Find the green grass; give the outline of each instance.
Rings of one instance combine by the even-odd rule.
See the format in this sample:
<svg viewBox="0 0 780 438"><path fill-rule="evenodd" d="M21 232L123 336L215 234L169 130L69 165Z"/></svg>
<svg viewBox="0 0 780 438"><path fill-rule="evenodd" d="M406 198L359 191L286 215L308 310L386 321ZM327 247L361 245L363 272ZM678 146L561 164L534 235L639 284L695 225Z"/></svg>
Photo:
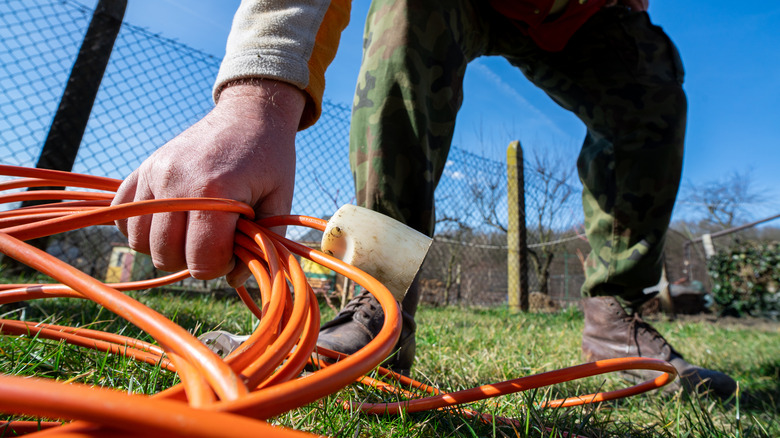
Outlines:
<svg viewBox="0 0 780 438"><path fill-rule="evenodd" d="M703 397L655 392L617 401L577 408L541 409L535 406L541 401L624 387L626 382L614 374L484 401L467 407L478 411L519 420L519 427L486 423L463 414L458 409L387 417L379 417L343 410L336 401L394 401L392 397L355 384L314 404L276 417L274 423L319 434L342 437L465 437L566 436L570 434L593 437L780 437L780 330L776 324L753 327L717 324L703 320L654 321L654 326L692 362L725 371L739 381L742 395L737 402L726 405ZM583 315L573 307L557 314L516 314L504 309L423 308L418 312L418 359L412 376L449 392L582 363L579 351ZM0 337L0 368L6 374L34 376L99 385L146 394L158 392L178 382L175 375L157 367L56 342L25 337ZM197 334L218 328L234 332L248 333L254 323L250 314L237 299L158 292L138 292L131 295ZM1 306L0 313L6 318L90 327L149 340L145 335L89 301L70 299L53 299L28 302L21 306ZM323 321L333 314L323 306Z"/></svg>

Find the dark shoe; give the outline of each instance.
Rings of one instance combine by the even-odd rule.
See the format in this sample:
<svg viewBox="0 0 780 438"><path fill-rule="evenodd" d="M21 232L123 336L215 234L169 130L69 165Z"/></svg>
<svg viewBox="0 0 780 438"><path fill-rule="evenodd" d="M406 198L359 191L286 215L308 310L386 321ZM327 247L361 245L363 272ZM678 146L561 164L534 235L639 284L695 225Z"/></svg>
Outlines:
<svg viewBox="0 0 780 438"><path fill-rule="evenodd" d="M649 324L642 320L639 314L628 315L618 301L612 297L594 297L583 300L585 317L585 326L582 337L582 350L586 360L593 361L621 357L644 357L664 360L671 363L678 371L678 378L665 388L669 390L679 389L681 384L687 392L710 392L722 399L728 399L736 392L736 383L731 377L721 372L698 367L689 363ZM632 377L645 380L658 376L658 372L639 370L625 371Z"/></svg>
<svg viewBox="0 0 780 438"><path fill-rule="evenodd" d="M384 322L384 315L379 303L368 291L364 291L351 300L335 318L321 326L317 346L348 354L354 353L370 342L379 332ZM408 376L414 360L416 346L415 341L415 335L416 325L412 316L402 310L402 332L394 351L382 365L400 374Z"/></svg>

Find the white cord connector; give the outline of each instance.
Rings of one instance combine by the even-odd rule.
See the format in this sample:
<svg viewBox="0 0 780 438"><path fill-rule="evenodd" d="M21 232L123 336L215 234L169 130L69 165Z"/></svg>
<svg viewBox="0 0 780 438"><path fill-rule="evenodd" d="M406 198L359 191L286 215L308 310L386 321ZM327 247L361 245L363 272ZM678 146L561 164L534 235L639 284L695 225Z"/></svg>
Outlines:
<svg viewBox="0 0 780 438"><path fill-rule="evenodd" d="M432 239L400 222L380 213L361 207L349 204L340 208L328 222L322 239L321 248L323 252L338 258L366 272L384 285L398 301L402 301L422 263L432 243Z"/></svg>

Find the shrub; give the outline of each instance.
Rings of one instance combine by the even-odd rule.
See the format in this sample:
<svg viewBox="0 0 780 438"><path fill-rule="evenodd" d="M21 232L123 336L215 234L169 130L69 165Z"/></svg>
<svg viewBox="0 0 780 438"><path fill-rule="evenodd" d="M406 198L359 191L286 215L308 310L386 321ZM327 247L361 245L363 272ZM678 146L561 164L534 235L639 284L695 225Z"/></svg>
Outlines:
<svg viewBox="0 0 780 438"><path fill-rule="evenodd" d="M780 316L780 241L770 243L752 243L733 248L730 252L722 252L708 259L708 270L713 281L712 294L715 302L722 314L741 316L748 315L769 317L777 320Z"/></svg>

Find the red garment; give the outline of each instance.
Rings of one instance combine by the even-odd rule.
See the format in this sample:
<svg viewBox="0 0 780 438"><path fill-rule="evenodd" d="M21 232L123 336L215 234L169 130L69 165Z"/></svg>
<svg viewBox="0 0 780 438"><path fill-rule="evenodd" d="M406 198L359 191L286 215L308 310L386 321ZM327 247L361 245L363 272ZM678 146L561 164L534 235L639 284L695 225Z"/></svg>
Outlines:
<svg viewBox="0 0 780 438"><path fill-rule="evenodd" d="M588 19L604 6L607 0L570 0L563 10L551 18L550 12L555 0L490 0L491 6L501 14L514 21L517 27L532 38L540 48L549 51L559 51L563 49L570 38Z"/></svg>

